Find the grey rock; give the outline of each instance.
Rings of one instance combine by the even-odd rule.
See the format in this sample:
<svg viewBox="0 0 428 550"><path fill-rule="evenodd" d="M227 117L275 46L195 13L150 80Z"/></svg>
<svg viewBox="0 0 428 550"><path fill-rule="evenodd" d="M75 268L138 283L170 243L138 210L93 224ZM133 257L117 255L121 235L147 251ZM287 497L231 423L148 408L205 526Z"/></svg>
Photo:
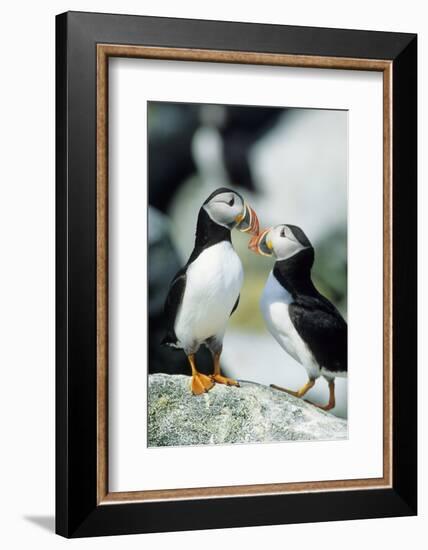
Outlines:
<svg viewBox="0 0 428 550"><path fill-rule="evenodd" d="M148 443L149 447L264 442L276 442L296 440L338 440L347 438L347 421L325 412L302 400L266 386L250 382L240 382L241 387L230 387L218 384L207 393L199 396L192 395L190 388L190 377L182 375L152 374L149 378L148 405Z"/></svg>

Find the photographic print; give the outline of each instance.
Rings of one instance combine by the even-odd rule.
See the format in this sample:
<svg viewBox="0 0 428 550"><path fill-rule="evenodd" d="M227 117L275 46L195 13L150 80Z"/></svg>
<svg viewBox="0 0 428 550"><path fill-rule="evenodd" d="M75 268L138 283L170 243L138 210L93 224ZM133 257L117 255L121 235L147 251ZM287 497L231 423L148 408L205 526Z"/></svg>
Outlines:
<svg viewBox="0 0 428 550"><path fill-rule="evenodd" d="M416 350L416 286L406 284L416 278L416 99L417 36L407 34L68 12L57 17L56 270L56 500L57 532L66 537L78 537L414 515L417 509L415 420Z"/></svg>
<svg viewBox="0 0 428 550"><path fill-rule="evenodd" d="M148 447L347 439L347 197L348 175L348 112L339 110L159 102L148 102L148 282L149 286L148 375Z"/></svg>

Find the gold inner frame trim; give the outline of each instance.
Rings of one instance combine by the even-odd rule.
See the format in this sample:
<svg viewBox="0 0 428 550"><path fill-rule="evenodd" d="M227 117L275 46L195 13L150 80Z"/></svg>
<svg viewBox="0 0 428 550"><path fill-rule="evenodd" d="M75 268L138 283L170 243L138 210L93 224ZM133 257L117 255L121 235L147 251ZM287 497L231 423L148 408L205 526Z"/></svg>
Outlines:
<svg viewBox="0 0 428 550"><path fill-rule="evenodd" d="M195 49L98 44L97 49L97 503L104 506L112 503L207 498L217 498L288 493L387 488L392 486L392 276L392 79L393 65L392 61L348 58ZM376 71L383 73L383 476L379 478L245 485L235 486L117 492L109 492L108 485L108 61L109 57L119 57L263 65L351 70Z"/></svg>

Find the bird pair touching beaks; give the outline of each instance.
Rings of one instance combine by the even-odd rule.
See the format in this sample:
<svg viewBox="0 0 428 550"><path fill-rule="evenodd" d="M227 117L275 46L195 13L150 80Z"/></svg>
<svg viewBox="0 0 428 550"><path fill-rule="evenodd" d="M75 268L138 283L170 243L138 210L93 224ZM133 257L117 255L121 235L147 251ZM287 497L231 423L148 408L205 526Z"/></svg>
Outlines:
<svg viewBox="0 0 428 550"><path fill-rule="evenodd" d="M318 292L311 279L311 270L314 260L314 249L303 231L296 226L284 224L260 231L257 215L238 192L225 188L219 188L210 195L201 207L198 215L194 248L187 263L175 276L171 283L165 305L167 333L162 343L185 351L191 368L191 391L196 395L209 391L215 383L239 386L237 381L222 375L220 365L223 340L228 320L238 306L243 279L243 266L231 243L231 229L237 229L252 236L249 249L261 255L274 256L276 260L261 297L261 309L268 329L284 350L300 363L307 370L308 382L296 392L272 385L275 388L301 398L314 386L316 378L323 376L329 384L329 400L326 406L316 405L327 411L335 406L334 379L338 376L347 377L347 324L333 304ZM201 345L205 345L213 356L213 375L207 376L197 371L195 355Z"/></svg>

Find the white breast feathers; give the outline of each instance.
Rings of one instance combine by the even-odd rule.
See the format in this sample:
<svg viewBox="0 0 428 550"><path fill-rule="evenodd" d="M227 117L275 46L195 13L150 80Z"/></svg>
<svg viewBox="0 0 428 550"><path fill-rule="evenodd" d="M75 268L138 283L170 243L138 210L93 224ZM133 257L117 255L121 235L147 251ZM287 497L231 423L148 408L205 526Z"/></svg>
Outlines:
<svg viewBox="0 0 428 550"><path fill-rule="evenodd" d="M204 250L187 269L186 286L181 307L176 318L175 329L177 338L185 349L201 343L212 336L218 336L222 339L232 310L238 298L243 282L243 270L241 262L230 242L223 241Z"/></svg>

